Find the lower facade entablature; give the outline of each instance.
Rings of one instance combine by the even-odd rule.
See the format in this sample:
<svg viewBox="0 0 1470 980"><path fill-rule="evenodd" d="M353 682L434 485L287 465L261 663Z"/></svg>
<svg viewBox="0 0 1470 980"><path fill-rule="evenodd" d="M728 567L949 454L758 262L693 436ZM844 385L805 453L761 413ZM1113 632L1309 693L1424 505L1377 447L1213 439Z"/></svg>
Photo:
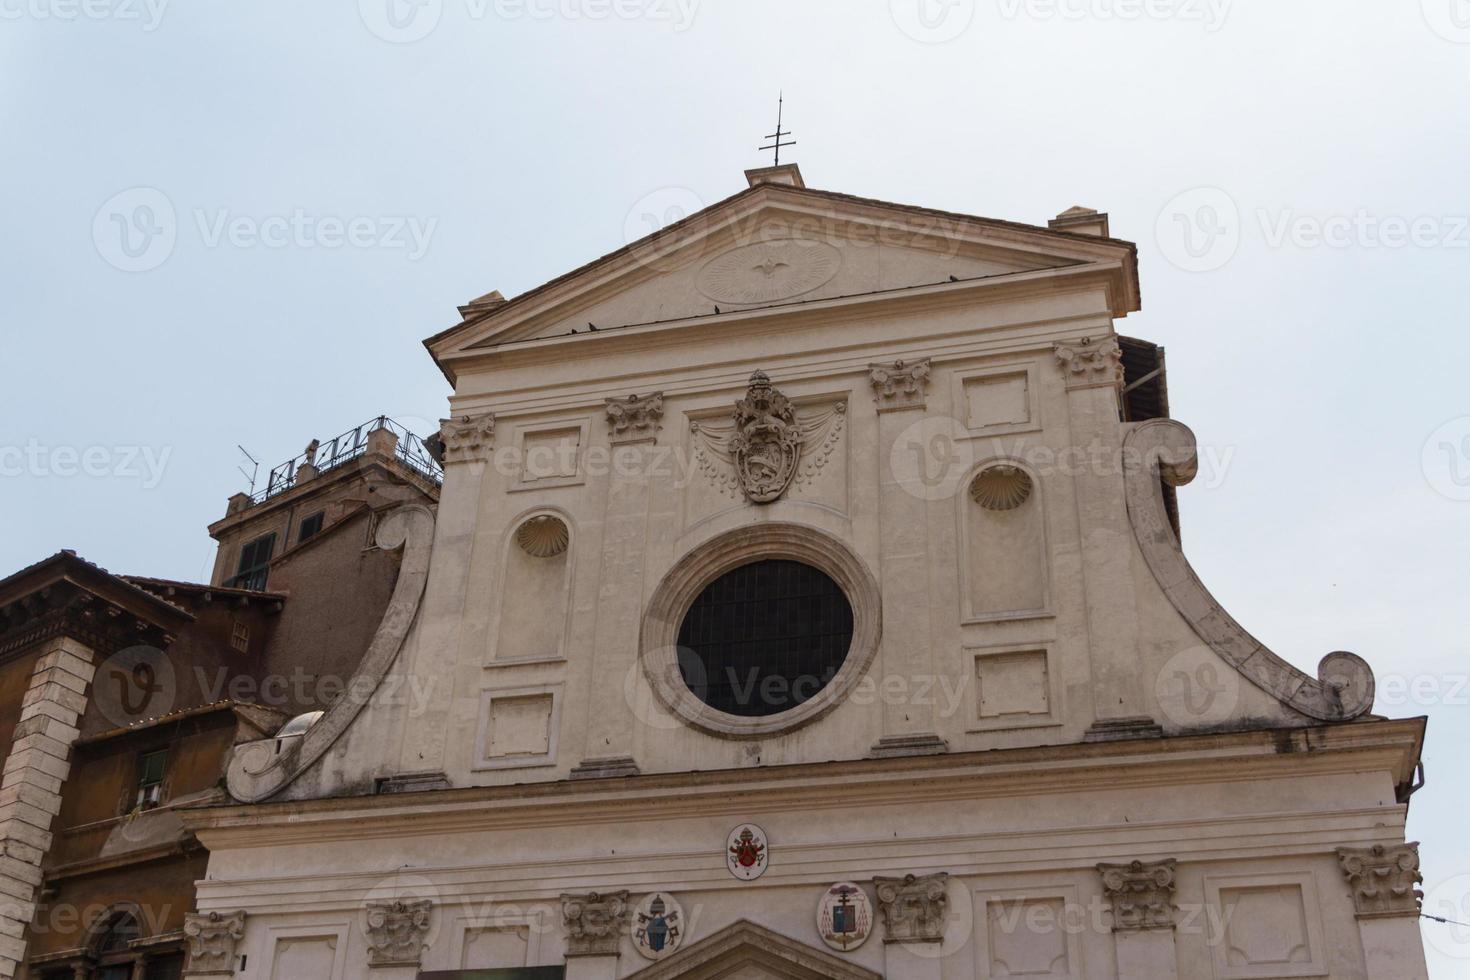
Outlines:
<svg viewBox="0 0 1470 980"><path fill-rule="evenodd" d="M187 819L210 851L209 874L198 884L198 921L244 980L312 978L642 978L1066 978L1072 980L1339 978L1346 980L1409 980L1425 976L1418 935L1418 850L1403 838L1405 806L1391 800L1423 732L1418 723L1380 721L1312 730L1314 752L1283 752L1272 732L1254 732L699 773L566 781L533 787L421 790L372 797L199 810ZM209 923L242 924L236 938Z"/></svg>

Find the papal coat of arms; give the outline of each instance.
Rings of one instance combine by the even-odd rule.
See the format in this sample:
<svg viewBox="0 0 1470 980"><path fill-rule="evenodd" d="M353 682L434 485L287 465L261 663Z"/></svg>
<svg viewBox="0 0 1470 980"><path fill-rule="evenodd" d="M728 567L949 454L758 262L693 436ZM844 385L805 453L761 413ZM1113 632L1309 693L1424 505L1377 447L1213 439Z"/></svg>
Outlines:
<svg viewBox="0 0 1470 980"><path fill-rule="evenodd" d="M726 851L727 867L733 876L742 880L752 880L761 876L767 868L768 844L764 832L755 824L742 824L731 831L727 840Z"/></svg>
<svg viewBox="0 0 1470 980"><path fill-rule="evenodd" d="M660 892L654 892L644 897L635 910L630 926L635 949L646 958L653 960L661 959L674 951L682 944L685 925L683 909L671 894Z"/></svg>
<svg viewBox="0 0 1470 980"><path fill-rule="evenodd" d="M777 500L790 486L803 487L814 481L834 454L844 428L847 405L845 398L799 412L785 395L773 387L768 376L758 370L751 377L746 396L734 404L734 412L724 417L691 418L690 426L694 436L694 456L700 468L722 494L762 504Z"/></svg>
<svg viewBox="0 0 1470 980"><path fill-rule="evenodd" d="M829 947L843 951L853 950L864 943L871 932L873 918L871 902L861 887L851 882L837 882L825 891L818 907L817 922L819 935Z"/></svg>
<svg viewBox="0 0 1470 980"><path fill-rule="evenodd" d="M736 403L735 420L736 430L729 443L742 490L753 503L767 503L780 497L795 476L803 441L803 433L789 399L774 388L765 372L757 371L751 376L746 397Z"/></svg>

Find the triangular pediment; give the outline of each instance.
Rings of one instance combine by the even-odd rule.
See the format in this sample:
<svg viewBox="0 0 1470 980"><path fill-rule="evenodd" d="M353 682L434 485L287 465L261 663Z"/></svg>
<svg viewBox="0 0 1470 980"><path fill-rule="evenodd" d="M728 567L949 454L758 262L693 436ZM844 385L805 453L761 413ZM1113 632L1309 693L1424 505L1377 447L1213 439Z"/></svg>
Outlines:
<svg viewBox="0 0 1470 980"><path fill-rule="evenodd" d="M781 980L882 980L881 975L824 950L813 947L746 920L741 920L631 975L628 980Z"/></svg>
<svg viewBox="0 0 1470 980"><path fill-rule="evenodd" d="M1133 245L1113 239L863 199L799 187L759 184L507 302L494 292L461 308L464 321L425 342L440 364L452 375L454 362L524 343L593 337L599 332L645 329L752 313L814 308L869 297L892 297L922 291L961 290L1091 271L1109 274L1118 316L1138 307Z"/></svg>

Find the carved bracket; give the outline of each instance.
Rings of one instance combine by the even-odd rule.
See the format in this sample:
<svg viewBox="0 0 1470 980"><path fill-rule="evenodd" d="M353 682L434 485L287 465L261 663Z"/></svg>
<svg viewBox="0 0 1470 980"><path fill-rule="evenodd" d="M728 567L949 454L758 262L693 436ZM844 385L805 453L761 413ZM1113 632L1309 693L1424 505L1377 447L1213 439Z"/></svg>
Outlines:
<svg viewBox="0 0 1470 980"><path fill-rule="evenodd" d="M1423 896L1417 886L1423 881L1419 868L1418 841L1395 845L1377 845L1367 848L1341 848L1337 850L1340 866L1349 883L1358 919L1419 915Z"/></svg>
<svg viewBox="0 0 1470 980"><path fill-rule="evenodd" d="M919 360L907 361L903 360L869 365L869 377L875 392L879 412L910 408L924 408L926 392L931 375L931 363L929 357Z"/></svg>
<svg viewBox="0 0 1470 980"><path fill-rule="evenodd" d="M1122 351L1116 340L1109 338L1095 341L1091 338L1083 338L1078 344L1053 344L1055 358L1066 373L1068 389L1121 386L1123 382Z"/></svg>
<svg viewBox="0 0 1470 980"><path fill-rule="evenodd" d="M189 944L189 964L184 976L190 977L209 976L232 976L235 971L235 952L237 944L243 936L246 913L242 911L225 914L214 911L206 913L191 913L185 916L184 932Z"/></svg>
<svg viewBox="0 0 1470 980"><path fill-rule="evenodd" d="M933 942L942 941L948 913L947 873L941 872L922 876L910 874L903 877L875 877L873 881L880 911L885 925L885 942Z"/></svg>
<svg viewBox="0 0 1470 980"><path fill-rule="evenodd" d="M1160 480L1174 486L1186 485L1197 473L1196 437L1186 426L1169 419L1156 419L1134 425L1123 443L1128 516L1146 563L1173 606L1207 645L1250 681L1285 704L1311 718L1326 721L1349 721L1372 709L1375 685L1372 669L1362 658L1347 652L1333 652L1321 660L1315 680L1292 666L1255 639L1225 611L1200 581L1184 555L1166 515Z"/></svg>
<svg viewBox="0 0 1470 980"><path fill-rule="evenodd" d="M1111 904L1113 915L1113 932L1174 928L1176 860L1146 863L1136 860L1128 864L1100 864L1096 866L1102 878L1104 894Z"/></svg>
<svg viewBox="0 0 1470 980"><path fill-rule="evenodd" d="M631 394L619 399L606 399L606 416L610 431L610 443L616 445L656 440L664 410L662 391L643 396Z"/></svg>
<svg viewBox="0 0 1470 980"><path fill-rule="evenodd" d="M369 967L419 966L425 947L432 914L432 901L425 899L409 902L401 901L371 902L366 906L365 929L368 943Z"/></svg>
<svg viewBox="0 0 1470 980"><path fill-rule="evenodd" d="M614 955L618 953L622 935L627 926L629 914L628 890L609 893L563 894L561 898L563 917L566 930L566 956Z"/></svg>
<svg viewBox="0 0 1470 980"><path fill-rule="evenodd" d="M487 460L492 449L495 426L495 419L492 413L481 414L441 420L440 439L443 445L443 462L446 464Z"/></svg>

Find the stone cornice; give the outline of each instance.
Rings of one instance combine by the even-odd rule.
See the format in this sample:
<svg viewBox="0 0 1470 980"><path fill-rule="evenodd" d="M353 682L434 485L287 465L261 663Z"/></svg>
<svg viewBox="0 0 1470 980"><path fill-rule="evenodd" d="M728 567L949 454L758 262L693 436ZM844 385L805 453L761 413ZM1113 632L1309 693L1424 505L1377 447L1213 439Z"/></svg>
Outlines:
<svg viewBox="0 0 1470 980"><path fill-rule="evenodd" d="M591 347L577 348L575 355L566 348L573 344L596 344L596 356L603 358L624 349L642 350L658 342L679 345L703 339L704 335L727 336L737 323L749 328L788 332L797 326L908 314L926 314L949 309L973 308L978 304L1044 296L1053 298L1068 291L1085 292L1102 288L1110 300L1099 305L1096 312L1107 317L1123 266L1116 262L1096 262L1058 268L1031 270L982 278L895 288L828 299L799 301L644 323L605 327L594 333L509 340L496 346L472 348L442 355L440 364L458 372L488 360L501 361L519 353L535 363L593 356Z"/></svg>
<svg viewBox="0 0 1470 980"><path fill-rule="evenodd" d="M832 391L848 377L853 391L870 391L870 365L876 354L897 359L928 358L935 367L980 356L998 362L1050 356L1056 342L1083 332L1102 334L1108 331L1107 322L1090 314L997 326L978 338L972 326L913 337L904 336L902 343L860 344L850 350L816 349L794 352L786 345L779 355L752 354L713 368L679 377L659 376L652 372L602 377L548 388L545 384L528 384L523 388L501 385L492 393L481 393L469 388L450 399L455 415L492 411L507 426L520 417L554 412L601 412L607 398L623 390L658 386L667 400L689 396L707 401L711 392L729 393L729 399L721 398L716 407L722 408L746 388L750 372L758 368L777 373L790 388L814 383ZM805 402L810 397L804 390L797 400Z"/></svg>
<svg viewBox="0 0 1470 980"><path fill-rule="evenodd" d="M686 773L640 775L614 781L576 780L385 795L181 810L183 822L212 849L236 843L252 846L422 834L625 821L655 804L665 818L727 813L731 794L761 793L764 810L797 809L835 800L849 806L907 804L920 792L927 801L1065 793L1118 787L1183 787L1228 781L1384 771L1398 784L1407 784L1420 756L1425 720L1421 718L1291 730L1271 730L925 756Z"/></svg>
<svg viewBox="0 0 1470 980"><path fill-rule="evenodd" d="M822 840L790 841L782 846L782 859L761 879L774 886L822 888L839 879L866 881L879 871L890 874L947 872L956 877L1074 872L1081 878L1095 877L1097 861L1127 862L1144 847L1149 853L1169 853L1190 864L1238 861L1334 861L1336 849L1345 844L1364 846L1403 831L1401 807L1325 811L1308 805L1294 810L1149 822L1118 817L1104 823L1078 813L1076 822L1047 829L954 824L955 833L923 833L898 841L886 836L851 842L838 853ZM595 858L577 852L519 859L494 856L493 833L466 835L465 841L485 844L473 862L429 863L417 870L433 882L440 903L479 902L488 893L508 901L545 903L552 909L565 889L589 891L614 882L636 894L659 889L698 890L727 881L708 869L708 848L651 843L645 851L624 850ZM288 858L261 870L249 864L252 851L233 850L247 843L234 838L221 853L234 870L217 880L200 882L199 899L203 908L236 908L280 914L357 906L363 894L382 882L382 870L293 871ZM403 827L388 846L404 845L413 853L430 854L434 839ZM663 816L628 810L620 829L652 828ZM304 842L288 845L294 853L307 854L316 844Z"/></svg>

